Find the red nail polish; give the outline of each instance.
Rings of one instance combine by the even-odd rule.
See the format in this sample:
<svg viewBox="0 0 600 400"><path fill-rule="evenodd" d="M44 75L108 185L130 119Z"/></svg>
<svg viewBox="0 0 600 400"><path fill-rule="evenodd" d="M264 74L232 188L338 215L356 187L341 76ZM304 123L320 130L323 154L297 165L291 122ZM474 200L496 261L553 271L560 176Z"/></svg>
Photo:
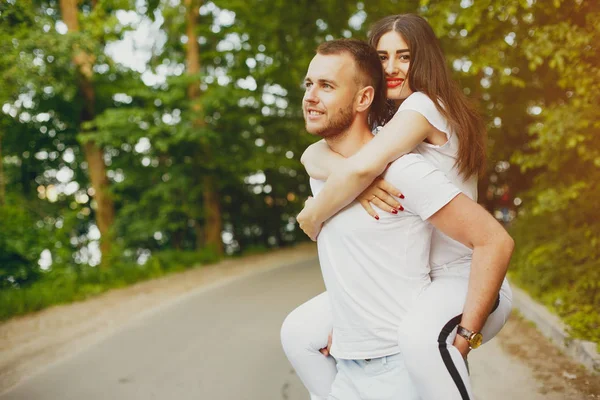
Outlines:
<svg viewBox="0 0 600 400"><path fill-rule="evenodd" d="M402 193L401 195L400 193L399 198L404 199L405 197Z"/></svg>
<svg viewBox="0 0 600 400"><path fill-rule="evenodd" d="M375 217L376 220L379 220L379 216L377 214Z"/></svg>
<svg viewBox="0 0 600 400"><path fill-rule="evenodd" d="M395 214L399 213L398 212L396 209L392 209L392 213Z"/></svg>
<svg viewBox="0 0 600 400"><path fill-rule="evenodd" d="M401 205L399 209L400 211L404 211L404 209Z"/></svg>

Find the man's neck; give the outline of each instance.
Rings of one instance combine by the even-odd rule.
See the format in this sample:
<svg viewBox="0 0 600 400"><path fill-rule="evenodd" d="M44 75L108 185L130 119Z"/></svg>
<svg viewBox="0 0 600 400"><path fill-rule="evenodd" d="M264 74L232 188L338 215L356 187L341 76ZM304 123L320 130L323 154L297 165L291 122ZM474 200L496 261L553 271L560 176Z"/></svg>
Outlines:
<svg viewBox="0 0 600 400"><path fill-rule="evenodd" d="M367 124L362 121L354 121L356 122L345 131L326 139L327 143L332 150L346 158L350 157L360 150L364 144L368 143L373 137L373 135Z"/></svg>

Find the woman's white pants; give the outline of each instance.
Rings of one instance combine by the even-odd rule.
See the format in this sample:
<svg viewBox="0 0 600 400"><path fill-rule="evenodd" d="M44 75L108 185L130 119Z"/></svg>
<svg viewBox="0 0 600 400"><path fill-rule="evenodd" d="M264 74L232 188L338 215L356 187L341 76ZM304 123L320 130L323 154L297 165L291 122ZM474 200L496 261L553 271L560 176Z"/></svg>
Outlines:
<svg viewBox="0 0 600 400"><path fill-rule="evenodd" d="M468 273L445 270L432 274L432 282L420 295L415 305L406 315L399 330L399 342L402 355L410 376L422 400L460 400L473 399L471 385L467 366L459 351L453 345L457 326L460 320L466 297L468 285ZM326 399L330 392L331 386L337 372L335 360L331 357L326 357L318 351L327 346L328 336L332 329L332 318L328 295L325 292L302 304L288 315L283 324L281 331L281 339L284 352L301 380L310 393L312 400ZM496 336L506 322L512 307L512 293L506 279L502 286L497 302L482 331L485 342Z"/></svg>

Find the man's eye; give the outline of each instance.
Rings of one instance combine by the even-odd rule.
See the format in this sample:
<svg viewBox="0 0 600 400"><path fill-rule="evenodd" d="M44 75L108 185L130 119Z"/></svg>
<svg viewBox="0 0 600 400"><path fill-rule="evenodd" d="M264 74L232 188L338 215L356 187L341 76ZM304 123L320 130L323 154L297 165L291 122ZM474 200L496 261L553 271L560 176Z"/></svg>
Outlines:
<svg viewBox="0 0 600 400"><path fill-rule="evenodd" d="M333 87L331 85L327 84L323 84L323 88L328 89L332 89Z"/></svg>
<svg viewBox="0 0 600 400"><path fill-rule="evenodd" d="M312 86L312 83L308 82L305 82L305 88L308 89Z"/></svg>

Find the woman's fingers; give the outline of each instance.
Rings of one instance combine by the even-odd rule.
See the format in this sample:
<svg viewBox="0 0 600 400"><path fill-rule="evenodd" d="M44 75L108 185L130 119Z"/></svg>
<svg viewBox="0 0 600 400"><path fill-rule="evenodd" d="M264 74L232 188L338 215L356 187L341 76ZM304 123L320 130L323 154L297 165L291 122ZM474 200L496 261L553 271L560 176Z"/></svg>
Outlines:
<svg viewBox="0 0 600 400"><path fill-rule="evenodd" d="M398 210L394 208L389 206L389 205L378 198L376 197L370 202L374 205L383 210L385 210L391 213L396 214L398 213Z"/></svg>
<svg viewBox="0 0 600 400"><path fill-rule="evenodd" d="M390 212L395 213L394 211L403 210L402 205L393 197L385 191L381 189L374 192L375 199L372 200L373 204L382 209ZM380 202L375 202L376 199L380 200Z"/></svg>
<svg viewBox="0 0 600 400"><path fill-rule="evenodd" d="M370 216L378 220L379 220L379 216L378 215L372 207L369 201L365 200L361 200L359 201L361 205L367 212Z"/></svg>
<svg viewBox="0 0 600 400"><path fill-rule="evenodd" d="M398 189L386 181L382 179L381 178L378 182L378 188L386 192L390 195L401 198L403 200L404 196L399 189Z"/></svg>

